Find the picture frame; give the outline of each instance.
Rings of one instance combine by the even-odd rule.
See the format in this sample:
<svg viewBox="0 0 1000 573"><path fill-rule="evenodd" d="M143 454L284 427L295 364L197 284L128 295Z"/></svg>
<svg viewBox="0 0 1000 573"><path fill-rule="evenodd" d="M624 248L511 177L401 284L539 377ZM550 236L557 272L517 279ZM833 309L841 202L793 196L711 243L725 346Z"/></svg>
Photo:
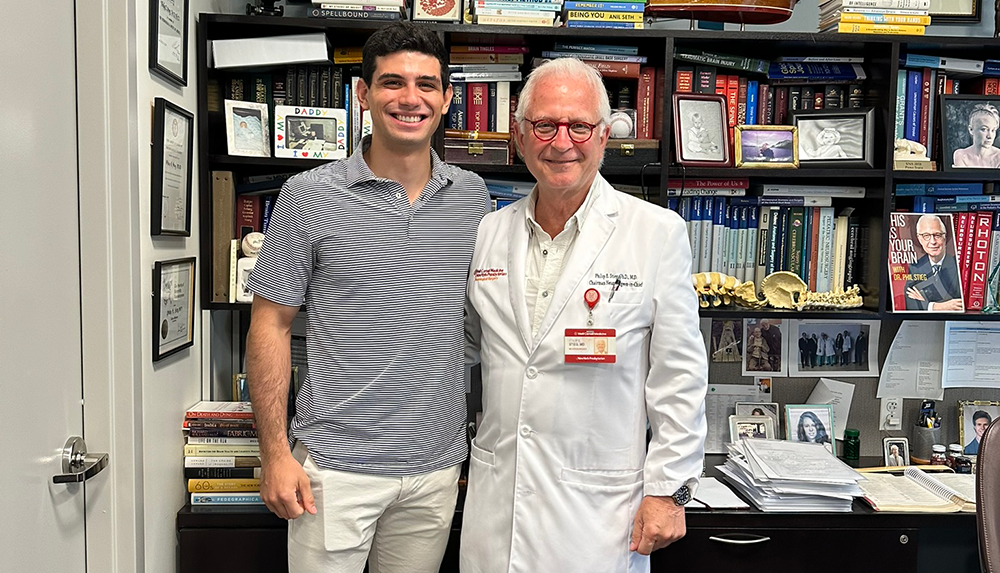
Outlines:
<svg viewBox="0 0 1000 573"><path fill-rule="evenodd" d="M152 338L152 355L154 363L194 345L195 327L194 321L195 311L196 257L184 258L155 262L153 271Z"/></svg>
<svg viewBox="0 0 1000 573"><path fill-rule="evenodd" d="M963 454L975 460L978 455L979 441L987 426L1000 416L1000 401L972 400L959 400L958 405L959 433L959 442L963 448Z"/></svg>
<svg viewBox="0 0 1000 573"><path fill-rule="evenodd" d="M884 466L889 467L897 467L909 465L910 455L908 441L907 437L883 437L883 456Z"/></svg>
<svg viewBox="0 0 1000 573"><path fill-rule="evenodd" d="M780 426L780 414L781 410L779 404L775 402L736 402L735 407L735 414L738 416L758 416L762 415L771 418L776 434Z"/></svg>
<svg viewBox="0 0 1000 573"><path fill-rule="evenodd" d="M730 443L736 443L742 438L760 439L760 438L772 440L776 438L774 423L773 419L768 416L753 416L729 415L730 431Z"/></svg>
<svg viewBox="0 0 1000 573"><path fill-rule="evenodd" d="M839 378L879 376L877 347L880 334L881 321L847 320L806 320L789 321L788 335L789 347L789 377L834 377Z"/></svg>
<svg viewBox="0 0 1000 573"><path fill-rule="evenodd" d="M929 14L932 18L933 24L948 23L976 23L981 21L981 13L982 9L981 0L930 0Z"/></svg>
<svg viewBox="0 0 1000 573"><path fill-rule="evenodd" d="M853 109L836 109L800 110L792 112L792 121L798 132L798 151L799 167L819 167L874 168L874 135L875 107Z"/></svg>
<svg viewBox="0 0 1000 573"><path fill-rule="evenodd" d="M154 101L154 116L151 167L151 199L150 206L151 218L150 231L151 235L191 236L193 151L194 119L193 114L165 99L157 97Z"/></svg>
<svg viewBox="0 0 1000 573"><path fill-rule="evenodd" d="M413 2L412 11L412 21L462 22L462 0L418 0Z"/></svg>
<svg viewBox="0 0 1000 573"><path fill-rule="evenodd" d="M942 129L941 146L941 161L944 171L967 171L1000 168L1000 144L996 137L997 128L1000 124L1000 95L983 95L959 94L959 95L939 95L939 110Z"/></svg>
<svg viewBox="0 0 1000 573"><path fill-rule="evenodd" d="M235 156L264 157L271 157L269 110L267 104L253 102L230 100L225 100L225 112L228 154Z"/></svg>
<svg viewBox="0 0 1000 573"><path fill-rule="evenodd" d="M785 406L786 420L786 437L788 441L830 444L832 449L835 432L833 424L833 417L832 404L791 404Z"/></svg>
<svg viewBox="0 0 1000 573"><path fill-rule="evenodd" d="M732 164L728 133L727 102L723 96L712 94L674 93L672 101L674 122L674 134L677 162L683 166L706 167L726 167Z"/></svg>
<svg viewBox="0 0 1000 573"><path fill-rule="evenodd" d="M334 159L347 157L348 137L347 111L343 109L291 106L275 106L275 126L274 157L312 159Z"/></svg>
<svg viewBox="0 0 1000 573"><path fill-rule="evenodd" d="M787 336L788 328L787 321L782 319L746 318L743 321L743 354L741 366L741 375L768 378L773 377L786 377L788 373L788 348L784 340Z"/></svg>
<svg viewBox="0 0 1000 573"><path fill-rule="evenodd" d="M169 82L180 87L187 87L188 65L188 38L189 0L150 0L149 9L149 70L153 72Z"/></svg>
<svg viewBox="0 0 1000 573"><path fill-rule="evenodd" d="M761 168L765 169L792 168L797 168L799 164L798 145L798 132L796 127L792 125L736 125L734 134L735 164L736 168Z"/></svg>

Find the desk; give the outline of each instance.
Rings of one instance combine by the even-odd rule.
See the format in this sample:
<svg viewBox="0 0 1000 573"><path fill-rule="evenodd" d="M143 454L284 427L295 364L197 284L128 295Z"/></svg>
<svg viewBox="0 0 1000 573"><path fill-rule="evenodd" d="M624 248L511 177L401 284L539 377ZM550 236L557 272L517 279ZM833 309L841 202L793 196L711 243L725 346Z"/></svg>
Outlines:
<svg viewBox="0 0 1000 573"><path fill-rule="evenodd" d="M784 573L854 573L859 572L898 573L979 573L975 515L970 513L935 514L875 512L862 501L855 501L853 513L765 513L755 510L688 510L687 517L688 536L671 546L652 555L652 573L734 573L774 571ZM177 532L179 544L179 572L186 573L286 573L286 523L259 506L193 508L187 505L177 513ZM441 573L458 573L458 544L461 521L461 510L457 511ZM707 456L708 475L719 476L714 467L724 462L724 456ZM737 545L731 541L752 542Z"/></svg>

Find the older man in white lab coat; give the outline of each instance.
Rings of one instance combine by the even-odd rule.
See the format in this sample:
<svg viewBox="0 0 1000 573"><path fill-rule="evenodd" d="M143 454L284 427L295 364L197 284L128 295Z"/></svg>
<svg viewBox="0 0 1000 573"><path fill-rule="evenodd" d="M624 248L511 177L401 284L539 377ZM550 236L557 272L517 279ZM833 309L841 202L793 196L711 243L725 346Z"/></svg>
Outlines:
<svg viewBox="0 0 1000 573"><path fill-rule="evenodd" d="M617 191L598 174L609 132L610 106L599 74L575 59L557 59L536 68L522 90L514 130L518 148L538 184L529 196L486 217L481 223L469 281L468 323L472 349L481 355L484 388L482 425L472 447L469 489L463 516L461 562L463 573L538 572L607 573L648 571L650 553L685 535L684 507L697 486L704 453L707 362L690 275L691 254L683 220L674 213ZM647 449L647 420L652 437Z"/></svg>

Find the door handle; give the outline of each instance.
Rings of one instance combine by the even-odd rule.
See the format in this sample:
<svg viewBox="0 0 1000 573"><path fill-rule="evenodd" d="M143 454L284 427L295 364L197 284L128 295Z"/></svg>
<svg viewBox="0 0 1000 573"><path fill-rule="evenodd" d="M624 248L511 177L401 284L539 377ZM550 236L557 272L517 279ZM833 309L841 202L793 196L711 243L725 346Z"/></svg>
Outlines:
<svg viewBox="0 0 1000 573"><path fill-rule="evenodd" d="M62 474L53 475L53 483L76 483L85 481L101 472L108 464L108 454L88 454L86 444L83 438L78 436L74 436L69 438L64 447L62 454Z"/></svg>
<svg viewBox="0 0 1000 573"><path fill-rule="evenodd" d="M729 544L738 545L750 545L769 542L771 538L764 536L753 536L748 534L744 534L749 538L743 539L733 539L722 536L711 536L708 538L712 541Z"/></svg>

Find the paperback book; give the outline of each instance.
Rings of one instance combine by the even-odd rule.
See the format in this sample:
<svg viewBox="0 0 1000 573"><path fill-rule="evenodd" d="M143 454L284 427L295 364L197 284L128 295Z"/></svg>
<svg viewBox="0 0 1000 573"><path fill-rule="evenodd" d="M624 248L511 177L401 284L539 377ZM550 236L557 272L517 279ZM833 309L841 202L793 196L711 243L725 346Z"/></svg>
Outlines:
<svg viewBox="0 0 1000 573"><path fill-rule="evenodd" d="M957 257L957 251L952 214L890 213L888 258L889 282L893 312L941 311L964 312L961 276Z"/></svg>

